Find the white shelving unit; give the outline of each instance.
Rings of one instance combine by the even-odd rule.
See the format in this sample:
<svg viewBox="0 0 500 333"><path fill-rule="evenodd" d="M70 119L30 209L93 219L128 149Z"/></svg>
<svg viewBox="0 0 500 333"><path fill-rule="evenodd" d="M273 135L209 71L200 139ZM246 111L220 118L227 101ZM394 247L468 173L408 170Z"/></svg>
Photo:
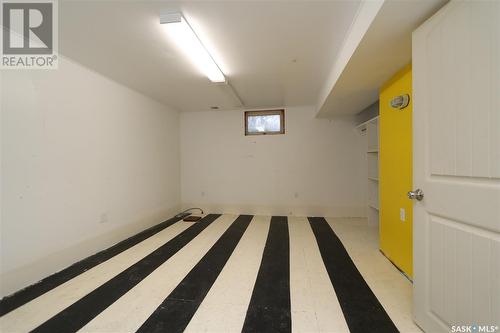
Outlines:
<svg viewBox="0 0 500 333"><path fill-rule="evenodd" d="M366 147L367 169L367 192L368 196L367 201L367 216L370 223L379 224L379 117L375 117L357 126L356 129L360 135L366 135L367 149Z"/></svg>

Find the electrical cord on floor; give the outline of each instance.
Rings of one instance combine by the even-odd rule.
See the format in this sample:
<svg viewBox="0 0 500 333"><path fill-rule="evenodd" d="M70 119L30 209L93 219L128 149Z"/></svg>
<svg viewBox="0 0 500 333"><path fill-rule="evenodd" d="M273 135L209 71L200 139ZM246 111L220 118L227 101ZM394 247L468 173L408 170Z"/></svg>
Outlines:
<svg viewBox="0 0 500 333"><path fill-rule="evenodd" d="M190 211L193 210L199 210L201 213L202 214L204 213L202 209L200 208L190 208L183 211L175 216L177 218L184 218L192 214Z"/></svg>

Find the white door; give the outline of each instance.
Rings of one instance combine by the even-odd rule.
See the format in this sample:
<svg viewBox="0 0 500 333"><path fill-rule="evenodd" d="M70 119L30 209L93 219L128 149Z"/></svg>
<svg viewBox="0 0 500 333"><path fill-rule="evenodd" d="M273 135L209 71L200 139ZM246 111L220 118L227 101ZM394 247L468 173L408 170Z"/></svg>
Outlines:
<svg viewBox="0 0 500 333"><path fill-rule="evenodd" d="M453 325L470 325L472 332L485 332L481 326L490 326L486 332L499 331L495 326L500 326L500 1L458 1L449 3L413 33L413 101L414 187L423 190L423 201L414 200L414 314L417 324L428 333L450 332Z"/></svg>

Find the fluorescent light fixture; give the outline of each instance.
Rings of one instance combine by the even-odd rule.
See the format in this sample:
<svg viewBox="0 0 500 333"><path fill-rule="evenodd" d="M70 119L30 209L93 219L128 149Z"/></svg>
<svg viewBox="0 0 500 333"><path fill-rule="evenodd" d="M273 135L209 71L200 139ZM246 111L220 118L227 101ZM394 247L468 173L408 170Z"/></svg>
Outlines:
<svg viewBox="0 0 500 333"><path fill-rule="evenodd" d="M165 25L169 34L191 59L194 64L208 77L210 81L220 83L226 81L224 74L222 72L187 21L182 15L181 13L174 13L170 14L160 15L160 23Z"/></svg>

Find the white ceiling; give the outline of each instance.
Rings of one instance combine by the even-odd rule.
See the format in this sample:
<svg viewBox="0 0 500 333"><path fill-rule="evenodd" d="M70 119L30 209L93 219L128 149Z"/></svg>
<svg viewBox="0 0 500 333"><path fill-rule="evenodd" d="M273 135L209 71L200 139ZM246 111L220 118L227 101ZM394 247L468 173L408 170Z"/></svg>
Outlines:
<svg viewBox="0 0 500 333"><path fill-rule="evenodd" d="M318 117L330 117L341 114L356 114L372 104L378 100L380 87L392 77L399 70L412 61L412 32L446 3L446 0L426 0L424 1L386 1L382 3L374 18L367 27L360 41L358 41L354 51L350 54L347 62L343 67L337 78L326 91L328 95L321 99L318 108ZM357 19L353 26L357 26Z"/></svg>
<svg viewBox="0 0 500 333"><path fill-rule="evenodd" d="M159 13L181 10L195 29L214 57L246 107L265 107L315 104L320 90L340 48L359 7L359 1L192 1L187 2L157 1L59 1L59 36L61 53L100 73L181 111L198 111L207 110L212 106L218 106L222 109L232 109L234 104L230 95L218 86L211 83L167 37L159 22Z"/></svg>

